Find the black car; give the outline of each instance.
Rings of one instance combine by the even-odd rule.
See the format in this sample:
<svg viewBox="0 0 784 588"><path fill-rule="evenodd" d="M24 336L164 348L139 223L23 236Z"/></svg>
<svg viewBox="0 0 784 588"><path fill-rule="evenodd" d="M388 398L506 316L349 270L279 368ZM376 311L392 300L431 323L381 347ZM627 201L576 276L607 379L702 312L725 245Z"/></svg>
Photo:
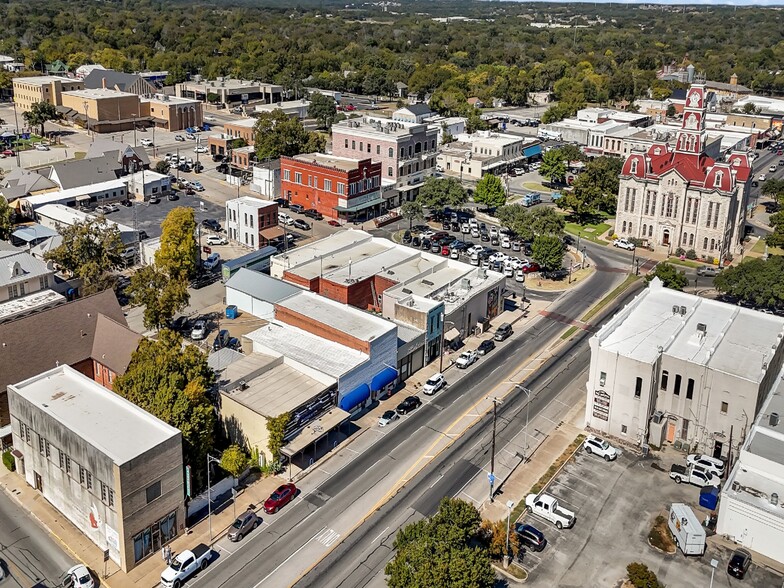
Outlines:
<svg viewBox="0 0 784 588"><path fill-rule="evenodd" d="M190 282L193 289L200 289L212 284L218 280L220 276L219 276L218 272L204 272Z"/></svg>
<svg viewBox="0 0 784 588"><path fill-rule="evenodd" d="M240 339L236 337L231 337L228 342L226 346L228 348L237 351L242 351Z"/></svg>
<svg viewBox="0 0 784 588"><path fill-rule="evenodd" d="M527 524L517 523L515 526L515 531L522 545L534 551L540 552L546 547L547 541L543 533L531 525Z"/></svg>
<svg viewBox="0 0 784 588"><path fill-rule="evenodd" d="M421 406L422 402L419 397L413 396L407 396L396 408L396 412L401 415L405 415L412 411Z"/></svg>
<svg viewBox="0 0 784 588"><path fill-rule="evenodd" d="M216 351L225 347L230 343L231 337L228 330L224 329L220 330L213 343L213 350Z"/></svg>
<svg viewBox="0 0 784 588"><path fill-rule="evenodd" d="M168 201L175 201L179 199L179 197L176 192L172 192L174 191L168 193L167 198Z"/></svg>
<svg viewBox="0 0 784 588"><path fill-rule="evenodd" d="M221 162L223 158L223 155L216 153L212 155L212 160L215 162Z"/></svg>
<svg viewBox="0 0 784 588"><path fill-rule="evenodd" d="M170 322L170 326L173 331L180 333L186 333L190 331L190 319L186 316L180 316Z"/></svg>
<svg viewBox="0 0 784 588"><path fill-rule="evenodd" d="M311 229L311 225L310 225L305 221L301 219L295 219L293 223L293 227L294 227L301 230L309 230Z"/></svg>
<svg viewBox="0 0 784 588"><path fill-rule="evenodd" d="M292 212L299 213L303 213L305 209L303 208L305 207L299 204L290 204L289 208Z"/></svg>
<svg viewBox="0 0 784 588"><path fill-rule="evenodd" d="M748 550L740 548L733 552L727 567L727 573L732 576L739 579L743 579L752 562L752 556Z"/></svg>
<svg viewBox="0 0 784 588"><path fill-rule="evenodd" d="M495 348L495 342L491 339L483 341L478 347L476 352L480 355L485 355Z"/></svg>
<svg viewBox="0 0 784 588"><path fill-rule="evenodd" d="M307 209L302 213L306 216L314 220L321 220L323 219L323 215L315 209Z"/></svg>
<svg viewBox="0 0 784 588"><path fill-rule="evenodd" d="M403 235L402 240L403 244L408 244L412 242L412 235L410 231L406 230Z"/></svg>
<svg viewBox="0 0 784 588"><path fill-rule="evenodd" d="M278 205L279 207L284 208L288 208L289 206L289 202L287 199L283 198L278 198L274 200Z"/></svg>
<svg viewBox="0 0 784 588"><path fill-rule="evenodd" d="M221 232L221 225L217 220L213 219L204 219L201 225L207 228L216 232Z"/></svg>
<svg viewBox="0 0 784 588"><path fill-rule="evenodd" d="M416 248L420 248L421 246L421 241L419 236L414 236L411 241L411 246Z"/></svg>

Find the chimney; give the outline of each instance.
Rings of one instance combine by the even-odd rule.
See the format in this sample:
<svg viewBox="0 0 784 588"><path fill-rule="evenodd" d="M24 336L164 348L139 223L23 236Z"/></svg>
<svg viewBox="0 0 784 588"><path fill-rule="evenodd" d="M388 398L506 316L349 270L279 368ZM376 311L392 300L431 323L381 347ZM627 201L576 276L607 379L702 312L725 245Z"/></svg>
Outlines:
<svg viewBox="0 0 784 588"><path fill-rule="evenodd" d="M102 79L102 87L105 91L106 87L106 79L104 76Z"/></svg>

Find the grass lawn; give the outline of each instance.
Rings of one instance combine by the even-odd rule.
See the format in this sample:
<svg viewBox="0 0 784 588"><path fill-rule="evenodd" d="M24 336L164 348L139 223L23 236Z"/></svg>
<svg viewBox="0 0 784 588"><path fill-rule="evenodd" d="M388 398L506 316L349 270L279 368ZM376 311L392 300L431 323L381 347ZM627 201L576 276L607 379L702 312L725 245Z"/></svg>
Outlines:
<svg viewBox="0 0 784 588"><path fill-rule="evenodd" d="M675 265L679 265L692 268L698 268L705 264L712 265L708 262L702 263L697 261L686 259L682 260L677 257L669 257L666 261Z"/></svg>
<svg viewBox="0 0 784 588"><path fill-rule="evenodd" d="M760 255L764 255L765 251L766 243L764 239L759 239L750 252L755 253ZM774 255L784 255L784 250L780 248L776 247L768 247L768 253Z"/></svg>
<svg viewBox="0 0 784 588"><path fill-rule="evenodd" d="M534 182L524 182L522 186L528 190L531 190L550 194L553 190L544 186L540 183Z"/></svg>
<svg viewBox="0 0 784 588"><path fill-rule="evenodd" d="M587 239L598 244L606 245L610 243L600 237L604 235L609 231L612 226L611 224L603 222L595 224L590 224L582 225L572 222L565 222L565 231L570 234L577 236L579 235L581 239Z"/></svg>

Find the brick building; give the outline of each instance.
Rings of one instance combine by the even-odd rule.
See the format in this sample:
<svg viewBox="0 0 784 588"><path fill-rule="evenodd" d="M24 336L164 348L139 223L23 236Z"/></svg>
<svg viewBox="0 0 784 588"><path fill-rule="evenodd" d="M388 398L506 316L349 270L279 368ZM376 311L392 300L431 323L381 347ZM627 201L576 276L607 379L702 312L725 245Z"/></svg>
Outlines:
<svg viewBox="0 0 784 588"><path fill-rule="evenodd" d="M57 76L34 76L16 78L12 79L14 103L24 112L30 110L33 104L40 102L46 102L56 106L60 105L62 92L67 91L80 90L84 88L84 81Z"/></svg>
<svg viewBox="0 0 784 588"><path fill-rule="evenodd" d="M281 182L282 196L294 204L298 204L307 209L314 208L325 216L349 220L382 210L383 199L381 193L381 176L382 164L369 159L358 159L334 156L317 153L311 153L281 158Z"/></svg>
<svg viewBox="0 0 784 588"><path fill-rule="evenodd" d="M252 249L260 249L269 244L270 240L283 236L283 230L278 225L278 206L276 202L245 196L226 201L226 221L225 225L228 238Z"/></svg>

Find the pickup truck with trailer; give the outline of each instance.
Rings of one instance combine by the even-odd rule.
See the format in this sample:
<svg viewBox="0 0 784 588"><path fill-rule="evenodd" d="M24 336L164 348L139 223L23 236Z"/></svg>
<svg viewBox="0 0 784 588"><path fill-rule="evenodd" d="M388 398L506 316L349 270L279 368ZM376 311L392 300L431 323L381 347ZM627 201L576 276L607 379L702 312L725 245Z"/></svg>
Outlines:
<svg viewBox="0 0 784 588"><path fill-rule="evenodd" d="M554 524L559 529L566 528L570 528L574 525L576 518L575 513L567 509L560 506L556 498L547 494L528 494L525 500L527 511L538 515Z"/></svg>
<svg viewBox="0 0 784 588"><path fill-rule="evenodd" d="M673 464L668 475L678 484L685 482L692 484L699 487L712 486L720 487L721 482L720 478L709 472L698 467L692 466L686 466L678 464Z"/></svg>
<svg viewBox="0 0 784 588"><path fill-rule="evenodd" d="M196 571L205 569L209 564L212 554L212 550L206 544L199 544L191 550L186 550L177 554L166 569L161 574L161 586L164 588L180 588Z"/></svg>

